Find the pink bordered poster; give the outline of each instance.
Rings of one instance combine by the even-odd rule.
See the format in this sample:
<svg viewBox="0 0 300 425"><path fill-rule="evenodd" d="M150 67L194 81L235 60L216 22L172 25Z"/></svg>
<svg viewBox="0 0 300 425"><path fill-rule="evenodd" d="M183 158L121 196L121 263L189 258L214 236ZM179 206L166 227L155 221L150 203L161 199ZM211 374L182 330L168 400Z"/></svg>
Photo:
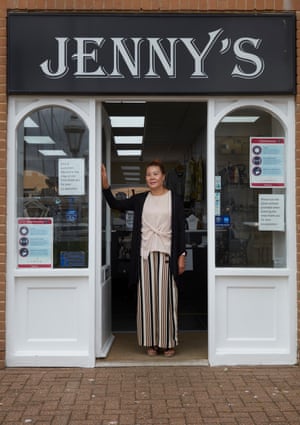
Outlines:
<svg viewBox="0 0 300 425"><path fill-rule="evenodd" d="M18 267L23 268L28 268L32 267L41 268L49 268L53 267L53 218L18 218L17 222L18 224L18 247L17 245L18 253Z"/></svg>
<svg viewBox="0 0 300 425"><path fill-rule="evenodd" d="M250 137L250 148L249 165L250 187L254 188L265 187L285 187L285 169L284 165L285 161L285 139L281 137Z"/></svg>

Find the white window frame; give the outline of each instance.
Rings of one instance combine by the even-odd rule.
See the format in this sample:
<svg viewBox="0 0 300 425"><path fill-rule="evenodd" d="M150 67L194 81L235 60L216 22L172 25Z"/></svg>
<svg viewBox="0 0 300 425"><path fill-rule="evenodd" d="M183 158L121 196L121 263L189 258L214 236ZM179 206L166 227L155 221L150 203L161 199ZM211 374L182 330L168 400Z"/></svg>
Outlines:
<svg viewBox="0 0 300 425"><path fill-rule="evenodd" d="M229 98L214 97L209 99L208 106L208 136L207 140L208 150L207 184L208 202L208 257L208 321L209 361L210 365L251 364L294 364L297 360L297 295L296 272L296 239L295 166L295 102L293 97L257 97ZM260 108L274 116L280 123L284 129L286 141L286 248L287 267L283 268L242 268L228 267L224 268L215 266L215 199L214 195L215 169L215 131L222 118L232 111L245 107L250 108ZM229 316L239 320L238 309L234 315L233 308L227 301L230 291L242 291L250 287L257 292L257 297L264 286L274 293L276 299L272 308L276 309L277 314L287 318L284 323L280 323L280 317L274 318L274 338L247 337L247 333L256 333L254 329L249 330L245 324L245 337L234 340L231 333Z"/></svg>

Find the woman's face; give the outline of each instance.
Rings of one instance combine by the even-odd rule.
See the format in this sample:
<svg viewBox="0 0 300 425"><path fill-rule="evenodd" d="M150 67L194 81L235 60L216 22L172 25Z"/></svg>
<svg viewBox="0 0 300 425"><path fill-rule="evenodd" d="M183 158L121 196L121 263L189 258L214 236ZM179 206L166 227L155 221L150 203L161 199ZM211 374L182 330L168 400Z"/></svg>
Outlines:
<svg viewBox="0 0 300 425"><path fill-rule="evenodd" d="M148 166L146 170L146 182L148 187L152 190L158 189L163 187L165 178L165 176L162 172L159 166Z"/></svg>

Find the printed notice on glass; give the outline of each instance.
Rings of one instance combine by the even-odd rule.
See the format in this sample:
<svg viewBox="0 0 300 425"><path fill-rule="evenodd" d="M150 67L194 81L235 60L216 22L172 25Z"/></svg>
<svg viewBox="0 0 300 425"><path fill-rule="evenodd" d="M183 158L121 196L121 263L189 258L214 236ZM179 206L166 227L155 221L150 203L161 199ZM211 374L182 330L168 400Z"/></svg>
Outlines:
<svg viewBox="0 0 300 425"><path fill-rule="evenodd" d="M84 158L60 158L58 161L58 187L59 195L68 195L72 196L77 195L84 195L85 191L85 175Z"/></svg>
<svg viewBox="0 0 300 425"><path fill-rule="evenodd" d="M284 214L284 194L259 194L259 220L258 229L261 231L285 231Z"/></svg>
<svg viewBox="0 0 300 425"><path fill-rule="evenodd" d="M260 137L262 138L252 137L250 139L249 173L250 179L250 187L285 187L285 171L284 167L285 155L285 145L284 138L276 137Z"/></svg>
<svg viewBox="0 0 300 425"><path fill-rule="evenodd" d="M53 267L53 218L18 218L17 222L18 224L18 267L25 268L35 267L40 268L49 268Z"/></svg>
<svg viewBox="0 0 300 425"><path fill-rule="evenodd" d="M220 192L215 192L215 215L218 216L221 214L221 196Z"/></svg>

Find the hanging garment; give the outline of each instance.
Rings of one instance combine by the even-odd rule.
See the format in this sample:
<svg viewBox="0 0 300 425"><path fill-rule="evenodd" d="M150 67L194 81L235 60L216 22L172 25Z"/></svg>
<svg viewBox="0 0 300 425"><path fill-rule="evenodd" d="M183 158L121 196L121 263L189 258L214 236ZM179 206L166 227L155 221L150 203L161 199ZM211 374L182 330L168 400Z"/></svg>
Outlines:
<svg viewBox="0 0 300 425"><path fill-rule="evenodd" d="M184 198L185 192L185 185L186 171L183 166L179 165L173 169L169 171L166 177L166 187L171 190L175 192L180 197Z"/></svg>
<svg viewBox="0 0 300 425"><path fill-rule="evenodd" d="M189 202L191 200L192 188L193 181L194 165L194 160L192 159L186 164L185 181L184 200L185 202Z"/></svg>
<svg viewBox="0 0 300 425"><path fill-rule="evenodd" d="M195 162L194 167L194 182L195 180L194 189L194 200L199 201L203 200L204 194L203 175L203 169L202 160L200 160Z"/></svg>

